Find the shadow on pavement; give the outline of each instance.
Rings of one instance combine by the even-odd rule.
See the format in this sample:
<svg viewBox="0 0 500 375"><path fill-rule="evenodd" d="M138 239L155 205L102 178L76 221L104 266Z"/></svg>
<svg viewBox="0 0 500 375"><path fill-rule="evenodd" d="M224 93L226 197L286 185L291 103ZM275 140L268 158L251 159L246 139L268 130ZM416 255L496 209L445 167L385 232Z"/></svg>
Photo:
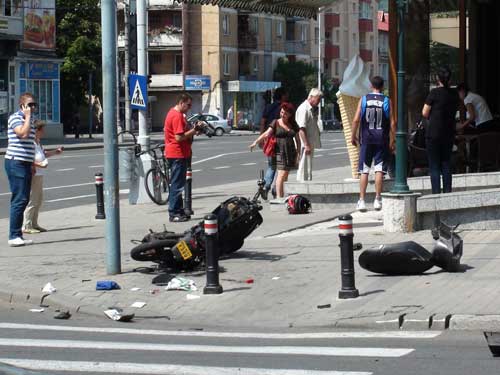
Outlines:
<svg viewBox="0 0 500 375"><path fill-rule="evenodd" d="M86 225L88 226L84 226L66 227L58 228L47 230L50 232L54 232L70 230L74 230L78 229L87 228L96 227L92 225Z"/></svg>
<svg viewBox="0 0 500 375"><path fill-rule="evenodd" d="M51 244L57 243L72 242L79 242L95 240L101 239L105 238L101 236L99 237L94 237L76 238L72 238L54 241L50 241L36 242L36 245Z"/></svg>

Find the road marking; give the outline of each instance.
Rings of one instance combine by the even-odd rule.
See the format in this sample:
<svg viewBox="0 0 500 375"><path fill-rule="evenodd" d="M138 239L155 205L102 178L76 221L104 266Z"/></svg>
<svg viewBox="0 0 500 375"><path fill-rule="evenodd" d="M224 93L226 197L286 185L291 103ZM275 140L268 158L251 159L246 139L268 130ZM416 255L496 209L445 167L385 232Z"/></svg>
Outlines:
<svg viewBox="0 0 500 375"><path fill-rule="evenodd" d="M192 166L193 165L201 163L226 156L240 154L250 153L250 151L242 151L238 152L226 153L217 155L207 158L199 160L195 162L192 162Z"/></svg>
<svg viewBox="0 0 500 375"><path fill-rule="evenodd" d="M53 160L57 161L62 159L73 158L78 158L92 156L102 156L105 154L103 153L100 153L96 154L84 154L70 155L66 155L54 157L51 158L51 160Z"/></svg>
<svg viewBox="0 0 500 375"><path fill-rule="evenodd" d="M32 370L73 372L115 373L128 374L158 374L162 375L166 374L187 375L295 375L371 375L371 372L328 371L308 370L271 369L259 368L219 367L179 365L138 363L69 361L32 360L22 359L0 358L0 362L13 366L25 368Z"/></svg>
<svg viewBox="0 0 500 375"><path fill-rule="evenodd" d="M258 164L254 162L255 163L246 163L240 165L242 166L250 166Z"/></svg>
<svg viewBox="0 0 500 375"><path fill-rule="evenodd" d="M88 168L102 168L105 166L101 165L96 165L92 166L88 166Z"/></svg>
<svg viewBox="0 0 500 375"><path fill-rule="evenodd" d="M347 154L347 151L343 152L331 153L327 154L331 156L338 155L342 155Z"/></svg>
<svg viewBox="0 0 500 375"><path fill-rule="evenodd" d="M59 186L43 188L44 191L49 190L59 189L66 188L77 187L90 185L94 185L94 183L92 182L90 183L73 184L71 185ZM0 196L10 195L12 193L8 192L10 193L0 193Z"/></svg>
<svg viewBox="0 0 500 375"><path fill-rule="evenodd" d="M46 200L45 203L51 203L64 201L80 199L92 197L94 197L97 195L95 194L87 194L89 195L84 195L69 197L61 198L50 200ZM119 190L119 194L127 194L129 193L129 189L121 189L123 190Z"/></svg>
<svg viewBox="0 0 500 375"><path fill-rule="evenodd" d="M192 170L193 173L200 172L204 171L202 170Z"/></svg>
<svg viewBox="0 0 500 375"><path fill-rule="evenodd" d="M414 351L414 349L402 348L338 347L274 346L233 346L211 345L156 344L148 343L119 342L75 340L57 340L2 338L0 340L0 346L19 347L32 347L53 348L76 349L111 350L132 350L155 351L171 352L220 353L292 355L317 356L367 357L390 358L402 357Z"/></svg>
<svg viewBox="0 0 500 375"><path fill-rule="evenodd" d="M49 331L64 331L77 332L100 333L140 335L164 336L201 337L224 338L245 338L268 339L341 339L348 338L365 339L369 338L382 339L431 339L439 336L441 331L400 331L334 332L294 333L269 333L247 332L221 332L199 331L176 331L121 328L86 327L30 324L10 323L0 323L0 329L44 330Z"/></svg>
<svg viewBox="0 0 500 375"><path fill-rule="evenodd" d="M323 155L314 155L314 158L319 158L325 156Z"/></svg>
<svg viewBox="0 0 500 375"><path fill-rule="evenodd" d="M75 170L75 168L67 168L63 169L59 169L55 170L55 172L59 172L70 171Z"/></svg>
<svg viewBox="0 0 500 375"><path fill-rule="evenodd" d="M221 169L227 169L232 167L230 166L221 166L217 167L212 168L216 170Z"/></svg>
<svg viewBox="0 0 500 375"><path fill-rule="evenodd" d="M331 151L336 150L347 149L347 147L336 147L332 148L323 148L315 149L315 151Z"/></svg>

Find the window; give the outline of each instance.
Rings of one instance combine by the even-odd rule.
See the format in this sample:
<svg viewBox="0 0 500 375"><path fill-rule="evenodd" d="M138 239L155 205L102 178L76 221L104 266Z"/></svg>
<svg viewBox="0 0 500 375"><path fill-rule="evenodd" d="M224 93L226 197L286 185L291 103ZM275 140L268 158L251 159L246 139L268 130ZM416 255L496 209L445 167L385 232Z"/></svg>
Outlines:
<svg viewBox="0 0 500 375"><path fill-rule="evenodd" d="M339 62L337 61L335 61L334 66L334 74L335 76L339 76Z"/></svg>
<svg viewBox="0 0 500 375"><path fill-rule="evenodd" d="M159 12L148 12L148 19L149 29L152 30L161 28L163 26L161 16Z"/></svg>
<svg viewBox="0 0 500 375"><path fill-rule="evenodd" d="M172 22L173 26L177 28L182 28L182 14L179 12L175 12L173 13Z"/></svg>
<svg viewBox="0 0 500 375"><path fill-rule="evenodd" d="M257 34L259 29L259 19L257 17L253 17L251 23L251 31Z"/></svg>
<svg viewBox="0 0 500 375"><path fill-rule="evenodd" d="M53 92L52 88L53 80L28 80L28 91L33 93L37 99L38 103L37 116L40 120L47 121L53 121L53 110L52 112L53 98L52 99Z"/></svg>
<svg viewBox="0 0 500 375"><path fill-rule="evenodd" d="M302 25L301 28L301 42L305 43L307 40L307 25Z"/></svg>
<svg viewBox="0 0 500 375"><path fill-rule="evenodd" d="M258 72L259 70L259 57L258 55L254 55L253 58L253 70L254 72Z"/></svg>
<svg viewBox="0 0 500 375"><path fill-rule="evenodd" d="M315 34L314 41L315 39L315 44L318 44L319 40L319 28L317 27L315 27Z"/></svg>
<svg viewBox="0 0 500 375"><path fill-rule="evenodd" d="M336 44L340 44L340 30L338 29L336 29L334 33L334 43Z"/></svg>
<svg viewBox="0 0 500 375"><path fill-rule="evenodd" d="M353 39L353 45L356 46L357 42L357 37L356 33L354 33L352 34L353 38L352 41Z"/></svg>
<svg viewBox="0 0 500 375"><path fill-rule="evenodd" d="M277 24L277 32L276 30L277 36L278 38L282 38L283 34L283 23L282 21L278 21Z"/></svg>
<svg viewBox="0 0 500 375"><path fill-rule="evenodd" d="M222 24L223 34L225 35L229 35L230 31L229 24L229 15L225 14L223 16Z"/></svg>
<svg viewBox="0 0 500 375"><path fill-rule="evenodd" d="M177 74L181 74L182 72L182 67L183 63L182 58L182 54L177 54L175 55L174 68L174 73Z"/></svg>
<svg viewBox="0 0 500 375"><path fill-rule="evenodd" d="M367 34L363 32L360 32L359 35L359 48L362 49L367 49L370 47L368 47L366 42L367 38Z"/></svg>
<svg viewBox="0 0 500 375"><path fill-rule="evenodd" d="M330 41L331 39L331 35L329 31L326 31L325 34L325 40L326 40Z"/></svg>
<svg viewBox="0 0 500 375"><path fill-rule="evenodd" d="M224 53L223 56L223 71L224 75L229 75L230 73L230 66L229 55L228 53Z"/></svg>
<svg viewBox="0 0 500 375"><path fill-rule="evenodd" d="M370 39L369 48L369 49L373 50L374 44L374 37L372 36L370 36L369 41Z"/></svg>
<svg viewBox="0 0 500 375"><path fill-rule="evenodd" d="M152 64L161 64L162 62L162 55L160 54L156 53L154 54L150 54L150 56L149 57Z"/></svg>
<svg viewBox="0 0 500 375"><path fill-rule="evenodd" d="M372 19L372 9L371 5L365 2L361 2L360 5L359 19Z"/></svg>

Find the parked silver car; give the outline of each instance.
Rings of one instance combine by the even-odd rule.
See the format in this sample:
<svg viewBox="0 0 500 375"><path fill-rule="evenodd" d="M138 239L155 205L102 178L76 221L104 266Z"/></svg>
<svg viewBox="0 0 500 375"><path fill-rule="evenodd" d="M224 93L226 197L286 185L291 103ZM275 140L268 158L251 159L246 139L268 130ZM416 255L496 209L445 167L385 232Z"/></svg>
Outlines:
<svg viewBox="0 0 500 375"><path fill-rule="evenodd" d="M230 133L232 130L230 126L228 125L228 121L217 115L205 113L190 115L187 119L188 122L193 122L201 120L201 121L205 121L210 124L214 128L215 136L221 136L226 133Z"/></svg>

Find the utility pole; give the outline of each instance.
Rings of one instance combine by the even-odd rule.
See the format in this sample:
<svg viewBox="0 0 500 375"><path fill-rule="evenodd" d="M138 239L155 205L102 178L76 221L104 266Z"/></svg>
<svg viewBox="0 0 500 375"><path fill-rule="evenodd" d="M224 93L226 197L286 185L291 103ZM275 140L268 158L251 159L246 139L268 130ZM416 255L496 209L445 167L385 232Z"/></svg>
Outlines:
<svg viewBox="0 0 500 375"><path fill-rule="evenodd" d="M130 108L129 85L128 78L130 74L129 48L129 29L130 9L126 1L124 7L124 61L125 59L124 66L124 87L125 109L125 131L131 131L131 112Z"/></svg>
<svg viewBox="0 0 500 375"><path fill-rule="evenodd" d="M93 117L93 102L92 98L93 86L93 76L92 72L89 73L88 82L88 92L89 98L88 117L89 115L88 122L88 130L89 138L92 138Z"/></svg>
<svg viewBox="0 0 500 375"><path fill-rule="evenodd" d="M147 64L147 45L148 41L147 34L147 0L137 0L136 4L137 26L137 74L147 77L148 73ZM145 176L147 172L151 167L151 157L148 152L141 155L136 166L136 173L134 173L130 182L129 204L137 204L151 202L145 189ZM150 148L150 138L147 120L147 110L138 110L139 130L138 142L142 151L148 151Z"/></svg>
<svg viewBox="0 0 500 375"><path fill-rule="evenodd" d="M119 199L118 168L117 126L116 109L116 84L117 80L116 71L117 62L116 49L116 37L117 33L116 20L116 0L101 0L102 49L103 100L104 138L104 192L106 219L106 238L107 274L121 274L120 237Z"/></svg>
<svg viewBox="0 0 500 375"><path fill-rule="evenodd" d="M322 21L322 13L324 9L323 7L318 9L318 79L317 77L318 84L318 88L321 92L322 88L322 79L321 77L323 68L322 49L323 43L322 45L323 40ZM322 97L320 103L318 106L318 120L321 132L323 130L322 111L323 98Z"/></svg>

